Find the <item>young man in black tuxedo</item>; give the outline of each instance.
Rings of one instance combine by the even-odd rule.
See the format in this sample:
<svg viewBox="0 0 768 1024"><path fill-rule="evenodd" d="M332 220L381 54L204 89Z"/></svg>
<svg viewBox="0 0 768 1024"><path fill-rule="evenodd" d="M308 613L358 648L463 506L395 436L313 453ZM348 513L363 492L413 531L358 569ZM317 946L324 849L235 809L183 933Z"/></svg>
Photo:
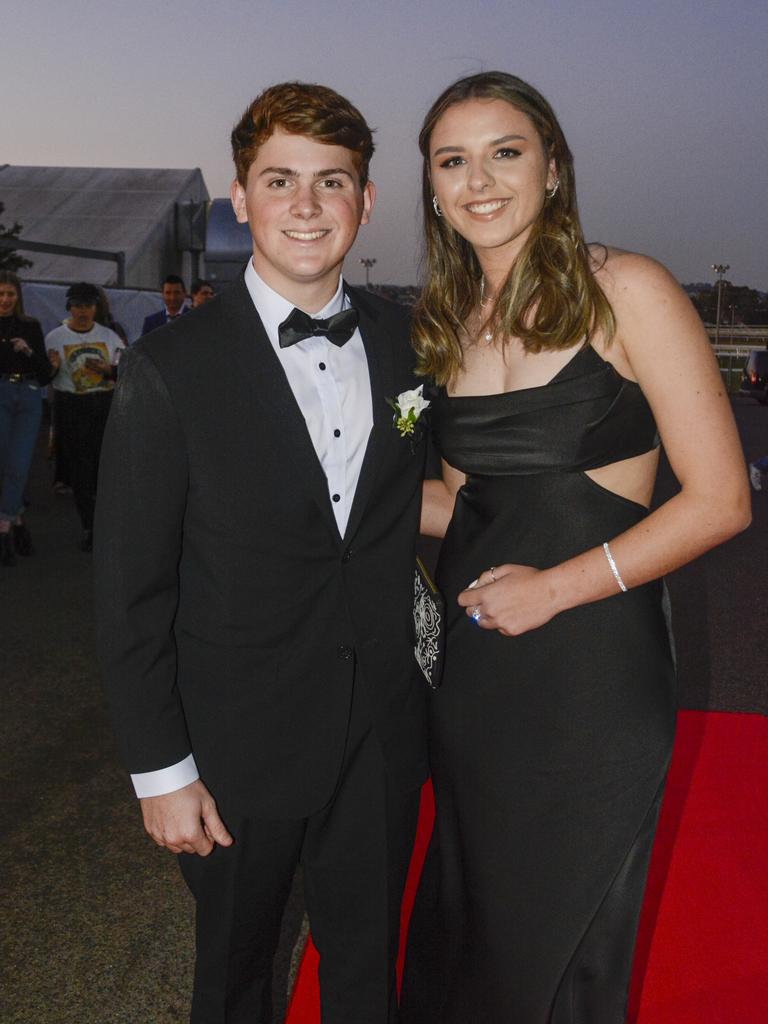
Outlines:
<svg viewBox="0 0 768 1024"><path fill-rule="evenodd" d="M281 916L296 864L302 862L312 934L321 955L320 977L324 1024L392 1024L397 1018L394 973L401 898L426 768L423 693L413 655L412 586L425 442L399 436L387 400L416 385L405 310L342 282L342 261L374 206L375 188L368 178L372 136L359 111L329 88L290 83L269 88L253 102L231 134L237 174L231 196L238 219L251 225L253 257L239 281L219 297L135 344L124 359L103 453L96 535L99 644L115 727L142 806L145 827L156 843L176 853L197 903L197 959L192 1017L194 1024L271 1023L270 983Z"/></svg>

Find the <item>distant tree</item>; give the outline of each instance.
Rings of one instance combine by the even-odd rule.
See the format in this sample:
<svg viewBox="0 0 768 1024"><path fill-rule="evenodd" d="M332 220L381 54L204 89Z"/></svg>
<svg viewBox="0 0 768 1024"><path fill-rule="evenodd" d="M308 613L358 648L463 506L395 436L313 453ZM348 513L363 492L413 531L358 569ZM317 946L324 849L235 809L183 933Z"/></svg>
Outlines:
<svg viewBox="0 0 768 1024"><path fill-rule="evenodd" d="M766 294L746 286L735 285L724 278L722 285L721 324L729 324L733 316L733 323L741 325L760 325L768 323L768 300ZM684 287L704 322L714 324L717 313L717 288L711 284L684 285Z"/></svg>
<svg viewBox="0 0 768 1024"><path fill-rule="evenodd" d="M731 320L731 314L730 307L734 307L733 312L734 323L748 325L759 325L768 323L768 304L765 294L745 286L730 286L727 292L723 293L723 303L724 309L721 313L723 320L728 324Z"/></svg>
<svg viewBox="0 0 768 1024"><path fill-rule="evenodd" d="M0 249L0 269L8 270L15 272L20 269L32 267L33 262L19 255L12 249L4 247ZM0 239L17 239L20 235L23 226L18 222L14 222L10 228L6 228L4 224L0 223ZM3 203L0 201L0 217L5 208Z"/></svg>

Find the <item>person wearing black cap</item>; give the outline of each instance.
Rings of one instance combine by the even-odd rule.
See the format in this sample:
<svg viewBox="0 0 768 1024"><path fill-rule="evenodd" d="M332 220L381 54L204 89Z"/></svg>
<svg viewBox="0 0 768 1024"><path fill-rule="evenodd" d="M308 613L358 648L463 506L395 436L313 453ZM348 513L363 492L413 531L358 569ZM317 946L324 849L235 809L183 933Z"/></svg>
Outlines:
<svg viewBox="0 0 768 1024"><path fill-rule="evenodd" d="M45 340L49 360L55 372L52 384L55 392L57 416L57 444L68 448L72 469L72 482L75 500L83 530L81 549L91 551L98 466L102 439L111 402L119 357L123 347L120 339L115 332L95 321L100 292L93 284L82 282L70 286L66 294L66 307L70 315L62 325L48 334Z"/></svg>

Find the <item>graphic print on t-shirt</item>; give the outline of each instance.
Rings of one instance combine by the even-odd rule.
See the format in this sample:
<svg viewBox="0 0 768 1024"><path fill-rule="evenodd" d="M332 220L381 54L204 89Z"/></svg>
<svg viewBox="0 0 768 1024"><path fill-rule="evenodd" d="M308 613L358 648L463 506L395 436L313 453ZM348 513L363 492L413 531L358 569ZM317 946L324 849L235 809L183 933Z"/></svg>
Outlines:
<svg viewBox="0 0 768 1024"><path fill-rule="evenodd" d="M64 357L76 392L83 393L95 390L102 390L114 388L114 382L105 378L101 371L89 366L89 360L98 359L110 364L110 356L107 344L103 342L92 341L83 343L67 344L63 346Z"/></svg>

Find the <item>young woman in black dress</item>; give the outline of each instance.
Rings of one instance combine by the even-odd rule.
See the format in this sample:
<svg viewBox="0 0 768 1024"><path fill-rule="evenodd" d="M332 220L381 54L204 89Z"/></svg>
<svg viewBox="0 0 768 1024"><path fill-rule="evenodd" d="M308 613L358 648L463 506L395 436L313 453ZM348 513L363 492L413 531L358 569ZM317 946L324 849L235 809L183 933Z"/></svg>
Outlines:
<svg viewBox="0 0 768 1024"><path fill-rule="evenodd" d="M427 115L421 137L429 278L415 318L415 342L422 372L439 385L430 414L444 464L444 479L425 485L423 531L444 538L437 577L447 602L449 625L444 683L431 702L431 753L438 820L412 922L403 999L405 1024L623 1024L634 942L649 858L673 740L675 709L674 675L661 577L747 526L751 516L744 464L732 414L706 334L684 293L665 269L646 256L585 244L578 218L571 153L550 105L532 87L508 74L493 71L461 80L444 92ZM661 439L681 486L679 494L650 513Z"/></svg>

